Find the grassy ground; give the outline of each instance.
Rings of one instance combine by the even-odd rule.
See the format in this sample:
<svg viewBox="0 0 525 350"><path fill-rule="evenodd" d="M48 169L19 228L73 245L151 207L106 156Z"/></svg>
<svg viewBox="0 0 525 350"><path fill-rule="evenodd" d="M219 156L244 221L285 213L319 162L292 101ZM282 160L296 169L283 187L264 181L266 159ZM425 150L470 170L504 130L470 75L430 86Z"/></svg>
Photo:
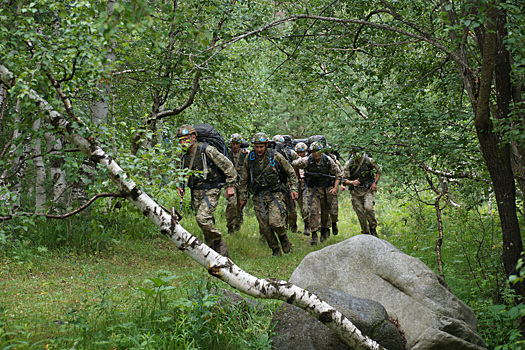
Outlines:
<svg viewBox="0 0 525 350"><path fill-rule="evenodd" d="M110 301L113 307L123 310L131 308L145 294L136 287L151 288L152 283L147 279L158 276L178 276L171 280L171 285L184 287L197 281L218 281L219 287L230 288L227 284L208 275L206 270L181 252L165 237L158 235L143 239L126 239L124 234L121 240L115 241L105 249L94 253L75 253L66 248L50 251L43 251L38 255L22 257L10 254L3 257L0 263L0 311L4 313L0 317L6 325L25 325L35 338L51 338L57 335L61 325L82 309ZM233 236L225 235L232 260L248 273L261 278L274 278L287 280L306 254L346 239L359 232L355 214L350 209L350 199L343 199L341 205L340 234L329 238L326 242L313 246L309 245L310 238L300 233L288 233L293 246L292 253L272 258L270 249L259 242L257 223L252 211L248 210L241 231ZM180 222L188 231L202 237L193 217L189 215ZM217 225L225 233L224 206L220 206L216 214ZM299 217L299 228L303 228ZM272 301L265 301L271 306Z"/></svg>
<svg viewBox="0 0 525 350"><path fill-rule="evenodd" d="M187 305L184 300L196 288L214 282L215 287L231 289L227 284L207 274L206 270L180 251L140 214L128 212L126 216L117 215L102 223L99 214L77 219L76 223L57 221L17 226L17 240L0 250L0 350L12 345L12 339L18 340L16 349L43 348L44 343L36 344L38 340L45 339L46 349L247 349L270 349L268 334L272 311L280 305L279 301L263 300L270 312L250 318L250 323L229 324L228 332L219 331L229 322L228 316L212 318L218 324L208 324L208 330L192 329L193 325L205 326L210 321L209 308L202 307L210 298L201 293L200 304ZM491 348L504 343L512 344L507 349L517 349L523 344L517 328L525 310L525 306L501 303L501 237L496 213L459 211L450 211L443 216L445 237L442 249L445 279L455 294L475 311L478 318L480 334ZM247 208L241 232L232 236L225 234L231 258L240 268L257 277L288 280L295 268L308 253L342 241L360 233L358 221L352 209L349 195L345 193L340 198L340 234L314 247L309 244L310 238L300 233L288 233L293 246L292 253L273 258L268 247L259 243L258 226L252 210ZM380 193L376 202L380 238L387 240L404 252L420 259L436 272L437 266L434 248L437 230L433 209L424 205L399 201ZM169 288L165 295L169 305L162 309L157 298L146 295L155 288L151 278L164 277ZM202 239L202 234L185 201L185 216L181 223L187 230ZM217 227L226 233L224 198L216 213ZM203 334L198 343L191 343L192 339L199 338ZM233 334L226 340L223 334ZM299 229L304 229L299 218Z"/></svg>

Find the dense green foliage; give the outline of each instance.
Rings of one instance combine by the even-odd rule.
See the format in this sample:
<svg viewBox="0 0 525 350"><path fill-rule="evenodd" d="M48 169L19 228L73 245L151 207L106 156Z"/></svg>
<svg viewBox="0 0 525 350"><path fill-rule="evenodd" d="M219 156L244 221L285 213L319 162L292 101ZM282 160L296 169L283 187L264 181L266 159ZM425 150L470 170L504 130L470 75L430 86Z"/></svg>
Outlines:
<svg viewBox="0 0 525 350"><path fill-rule="evenodd" d="M316 134L326 135L330 144L336 144L345 158L350 144L361 144L382 166L381 195L384 205L378 205L382 237L439 271L434 249L441 222L443 226L442 260L444 276L456 294L477 312L481 333L490 348L519 349L523 305L513 299L501 257L506 242L494 195L495 181L480 146L471 94L480 92L477 85L469 91L463 71L472 70L473 81L478 84L484 59L479 38L483 38L493 2L505 16L507 35L502 39L511 59L509 76L513 98L506 112L497 103L499 96L492 95L492 115L500 151L512 143L517 155L525 146L525 128L522 97L525 72L525 4L521 1L460 0L453 3L412 1L253 1L83 1L37 0L28 2L0 1L0 62L17 76L16 84L2 98L0 113L0 216L6 218L0 229L1 274L46 269L37 262L67 252L91 257L108 253L124 241L147 245L158 238L156 228L127 202L101 200L77 215L62 221L51 221L35 215L36 154L29 154L30 145L57 131L47 124L36 130L31 127L41 112L28 97L34 90L64 116L84 135L95 139L142 189L167 208L179 206L172 191L187 174L174 161L181 149L174 135L179 124L210 122L226 137L237 131L247 139L257 131L303 138ZM122 337L107 346L155 348L153 342L171 342L160 334L196 332L191 323L173 316L185 305L177 294L161 306L159 301L134 295L127 311L92 302L90 310L63 326L65 334L59 347L99 339L101 329L112 323L130 324L128 328L110 329ZM84 156L65 141L62 151L41 153L45 167L46 213L63 214L79 207L72 190L82 179L87 196L118 191L102 170L94 168L87 174L83 168ZM25 337L46 338L32 326L0 316L1 345L17 340L21 349ZM233 341L216 334L217 327L237 322L220 316L193 345L197 348ZM60 201L53 201L55 179L48 169L55 159L61 159L68 186ZM518 222L523 232L524 223L523 175L515 171ZM94 101L105 102L109 115L102 123L95 122L91 110ZM244 263L265 250L237 244ZM237 348L269 346L263 335ZM357 224L347 208L342 223L352 229ZM467 69L454 58L466 47ZM267 335L267 325L256 320L250 326ZM272 268L268 277L288 278L289 274ZM203 287L196 297L216 305ZM246 339L241 323L231 337ZM187 312L204 315L211 310L200 306ZM257 231L252 217L246 233ZM165 312L178 321L168 326ZM188 198L184 202L185 216L190 216ZM178 291L193 289L190 282ZM309 252L306 246L296 257ZM139 320L145 312L152 317ZM75 332L80 338L67 338ZM175 349L182 343L170 343Z"/></svg>

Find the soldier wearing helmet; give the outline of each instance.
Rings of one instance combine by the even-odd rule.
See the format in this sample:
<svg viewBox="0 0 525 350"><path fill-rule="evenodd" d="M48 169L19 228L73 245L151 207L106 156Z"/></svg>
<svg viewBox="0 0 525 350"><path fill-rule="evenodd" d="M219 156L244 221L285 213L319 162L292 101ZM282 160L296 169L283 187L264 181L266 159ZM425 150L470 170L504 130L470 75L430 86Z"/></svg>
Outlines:
<svg viewBox="0 0 525 350"><path fill-rule="evenodd" d="M255 134L252 141L254 149L249 154L244 163L240 176L240 187L241 205L245 205L249 195L253 196L254 211L258 220L260 233L266 240L274 256L281 255L280 243L283 253L289 253L291 249L291 244L286 232L286 215L283 190L287 181L290 187L290 195L292 199L297 199L297 178L292 167L280 153L276 152L274 148L268 148L269 142L267 134L259 132Z"/></svg>
<svg viewBox="0 0 525 350"><path fill-rule="evenodd" d="M330 225L332 229L332 233L336 236L339 232L337 222L338 224L338 217L339 205L338 196L334 196L330 209ZM327 144L325 153L332 158L341 171L344 171L344 167L340 162L338 158L333 152L334 148L329 144Z"/></svg>
<svg viewBox="0 0 525 350"><path fill-rule="evenodd" d="M323 153L324 145L319 142L313 142L310 146L311 154L307 157L303 157L293 162L293 166L297 169L304 169L306 184L306 203L308 207L309 222L312 236L311 241L311 245L317 244L318 232L320 230L320 238L321 242L325 241L328 237L330 231L329 226L330 222L329 211L334 197L337 196L339 184L343 174L342 170L336 164L332 158Z"/></svg>
<svg viewBox="0 0 525 350"><path fill-rule="evenodd" d="M290 195L290 191L287 186L284 192L285 196L286 212L287 213L286 218L287 226L291 232L296 233L298 229L297 226L297 210L296 201L292 199ZM291 148L286 147L285 142L285 137L281 135L276 135L271 139L276 143L275 148L291 165L294 160L299 158L296 152Z"/></svg>
<svg viewBox="0 0 525 350"><path fill-rule="evenodd" d="M206 243L209 246L221 255L228 256L227 246L223 239L220 231L216 228L215 223L214 214L220 198L221 188L225 183L226 187L226 199L234 194L234 186L236 173L230 160L211 145L206 145L197 140L197 132L193 126L185 124L178 128L177 132L177 136L181 145L185 151L181 158L182 167L193 172L188 178L188 186L191 190L191 201L197 223L203 232ZM180 197L183 197L185 191L183 187L179 186L177 190ZM226 176L225 182L220 172Z"/></svg>
<svg viewBox="0 0 525 350"><path fill-rule="evenodd" d="M239 231L243 221L243 214L240 202L239 187L240 173L246 157L249 152L245 149L241 148L241 145L244 140L240 134L235 133L230 136L230 148L228 151L228 157L233 164L237 174L235 187L235 194L228 198L226 209L226 219L228 231L229 234L234 234L235 231Z"/></svg>
<svg viewBox="0 0 525 350"><path fill-rule="evenodd" d="M308 214L308 205L306 205L304 199L306 192L306 182L304 174L304 169L296 169L296 173L298 177L299 182L298 191L298 195L299 195L297 200L301 214L303 219L304 227L304 235L309 236L310 234L310 228ZM307 156L308 146L303 142L298 142L295 147L295 151L298 156L298 158Z"/></svg>
<svg viewBox="0 0 525 350"><path fill-rule="evenodd" d="M344 175L347 180L344 183L351 192L353 209L356 213L360 223L362 234L371 234L377 237L377 222L374 209L375 199L374 192L377 191L377 184L381 175L381 167L375 163L374 159L368 156L364 150L357 146L351 146L351 158L346 163L344 167Z"/></svg>

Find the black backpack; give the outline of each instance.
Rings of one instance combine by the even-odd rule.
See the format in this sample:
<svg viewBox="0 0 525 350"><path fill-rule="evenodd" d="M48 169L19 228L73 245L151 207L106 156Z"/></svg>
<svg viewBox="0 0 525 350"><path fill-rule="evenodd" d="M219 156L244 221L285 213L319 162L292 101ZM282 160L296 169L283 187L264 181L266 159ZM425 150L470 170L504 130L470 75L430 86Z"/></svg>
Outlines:
<svg viewBox="0 0 525 350"><path fill-rule="evenodd" d="M220 134L212 125L206 123L204 124L199 124L193 125L197 133L197 140L203 143L201 149L201 153L205 155L208 160L208 157L205 151L207 145L210 145L214 147L221 153L228 158L228 149L226 143L224 139ZM220 175L219 180L220 182L216 184L213 184L213 186L222 187L226 180L226 176L211 160L209 163L212 171L216 172Z"/></svg>
<svg viewBox="0 0 525 350"><path fill-rule="evenodd" d="M212 125L205 123L207 124L199 124L193 125L197 133L197 141L199 141L211 145L216 148L219 152L228 157L228 149L226 143L224 139L216 129Z"/></svg>

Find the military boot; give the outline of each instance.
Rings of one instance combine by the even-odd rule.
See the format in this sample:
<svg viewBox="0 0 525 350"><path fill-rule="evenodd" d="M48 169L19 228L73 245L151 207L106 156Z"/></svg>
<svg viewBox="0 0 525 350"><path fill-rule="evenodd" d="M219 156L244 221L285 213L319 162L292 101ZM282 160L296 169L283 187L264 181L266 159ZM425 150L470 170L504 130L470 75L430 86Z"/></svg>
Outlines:
<svg viewBox="0 0 525 350"><path fill-rule="evenodd" d="M327 228L322 227L321 229L320 238L320 242L325 242L329 235L329 229Z"/></svg>
<svg viewBox="0 0 525 350"><path fill-rule="evenodd" d="M222 255L229 258L229 256L226 243L221 239L213 241L213 250L214 250L221 255Z"/></svg>
<svg viewBox="0 0 525 350"><path fill-rule="evenodd" d="M286 254L290 252L292 246L287 235L286 235L279 237L282 248L282 251Z"/></svg>
<svg viewBox="0 0 525 350"><path fill-rule="evenodd" d="M335 237L336 234L337 236L339 232L338 229L337 223L333 223L332 226L332 232Z"/></svg>
<svg viewBox="0 0 525 350"><path fill-rule="evenodd" d="M376 228L370 228L370 234L376 237L378 237L377 231Z"/></svg>
<svg viewBox="0 0 525 350"><path fill-rule="evenodd" d="M310 227L308 223L305 223L304 234L304 235L309 236L310 234Z"/></svg>
<svg viewBox="0 0 525 350"><path fill-rule="evenodd" d="M234 235L234 227L228 227L228 234L233 235Z"/></svg>
<svg viewBox="0 0 525 350"><path fill-rule="evenodd" d="M312 236L310 244L313 245L317 245L317 231L313 231L311 235Z"/></svg>
<svg viewBox="0 0 525 350"><path fill-rule="evenodd" d="M294 224L290 226L290 231L293 233L297 233L298 228L297 225L298 224Z"/></svg>
<svg viewBox="0 0 525 350"><path fill-rule="evenodd" d="M278 246L277 248L273 248L272 251L272 255L275 256L280 256L282 255L281 250Z"/></svg>

